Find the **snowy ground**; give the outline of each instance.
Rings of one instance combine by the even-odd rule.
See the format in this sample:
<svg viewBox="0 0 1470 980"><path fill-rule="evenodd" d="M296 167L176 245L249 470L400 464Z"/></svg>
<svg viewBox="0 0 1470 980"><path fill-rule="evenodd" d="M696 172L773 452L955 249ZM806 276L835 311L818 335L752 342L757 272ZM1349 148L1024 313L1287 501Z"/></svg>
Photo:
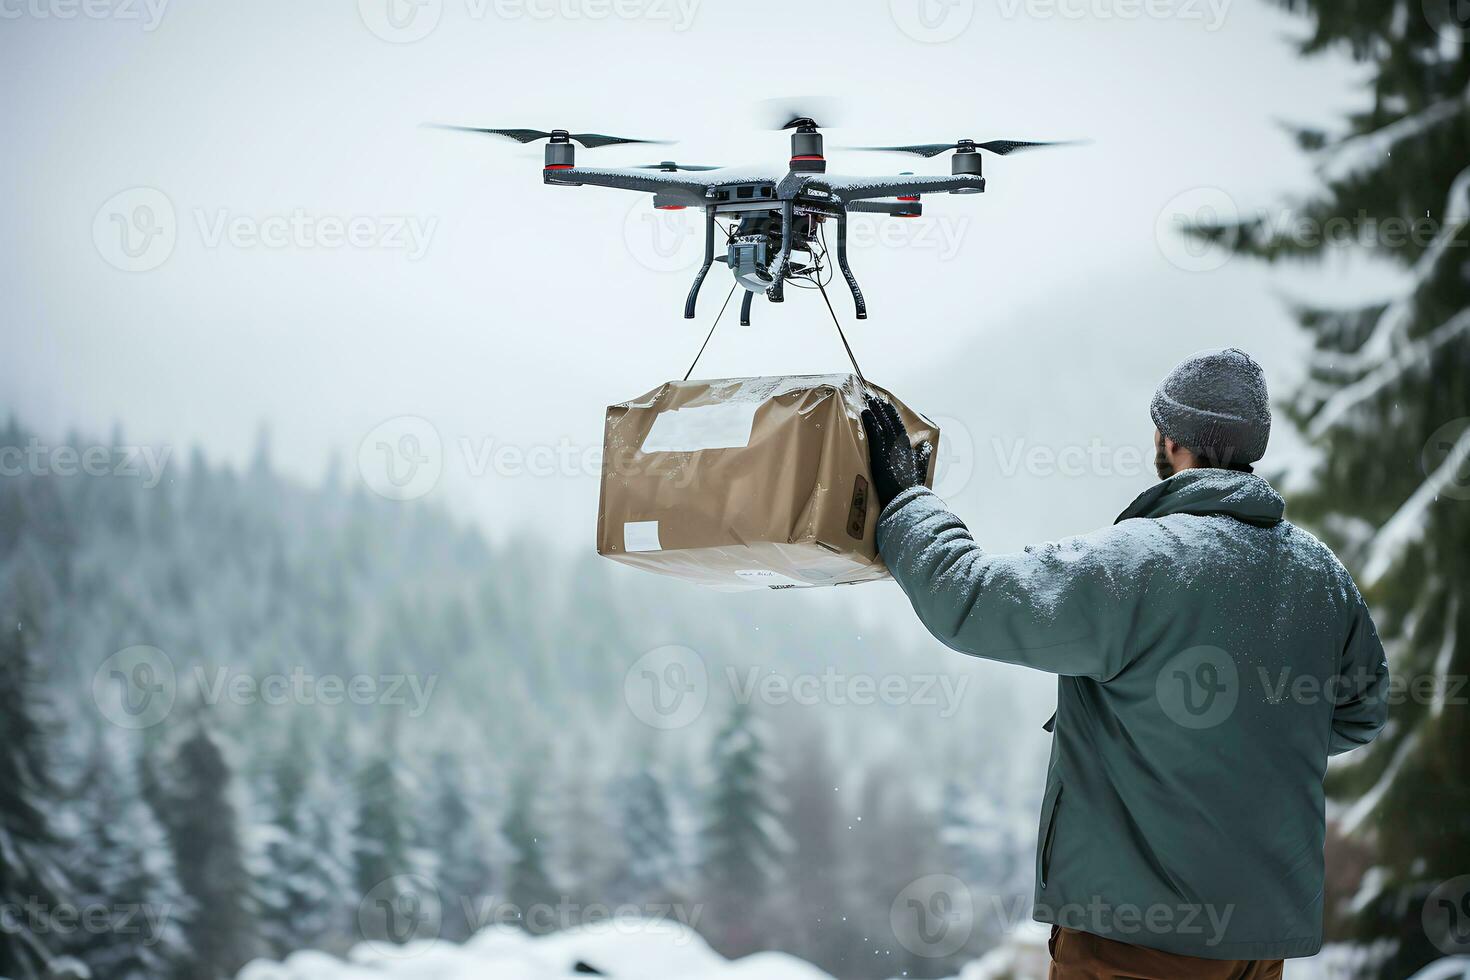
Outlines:
<svg viewBox="0 0 1470 980"><path fill-rule="evenodd" d="M830 975L788 954L766 951L730 962L715 952L696 933L679 923L621 920L590 927L576 928L537 938L509 926L488 927L462 946L440 941L415 941L402 946L366 942L354 948L345 961L320 952L299 952L280 962L258 960L244 967L236 980L482 980L549 980L600 975L655 980L834 980ZM1045 927L1028 925L1015 931L1010 941L964 968L955 980L1045 980L1048 962ZM1287 961L1285 980L1340 980L1348 975L1356 954L1349 948L1329 946L1315 958ZM1470 958L1451 958L1423 971L1424 980L1470 977Z"/></svg>
<svg viewBox="0 0 1470 980"><path fill-rule="evenodd" d="M297 952L282 962L256 961L246 966L236 980L426 980L536 980L593 975L690 980L832 980L828 974L790 955L770 952L755 954L732 962L715 953L696 933L679 923L621 920L535 938L513 927L496 926L485 929L463 945L423 940L399 946L366 942L354 948L346 962L318 952Z"/></svg>
<svg viewBox="0 0 1470 980"><path fill-rule="evenodd" d="M238 976L237 980L466 980L493 977L497 980L547 980L594 975L660 980L832 980L831 975L787 953L761 952L731 962L712 950L699 935L680 923L666 921L655 923L631 919L566 930L536 939L511 926L491 926L463 945L434 941L394 945L367 942L354 948L345 962L320 952L297 952L283 962L253 961ZM1047 970L1046 927L1028 922L1003 946L964 968L957 980L1044 980Z"/></svg>

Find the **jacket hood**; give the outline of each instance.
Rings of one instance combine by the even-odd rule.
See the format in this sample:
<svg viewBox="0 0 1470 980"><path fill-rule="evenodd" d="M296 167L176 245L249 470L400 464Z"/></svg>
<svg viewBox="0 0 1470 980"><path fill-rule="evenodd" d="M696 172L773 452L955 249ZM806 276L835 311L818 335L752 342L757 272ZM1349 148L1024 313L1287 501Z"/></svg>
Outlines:
<svg viewBox="0 0 1470 980"><path fill-rule="evenodd" d="M1285 502L1266 480L1254 474L1216 468L1194 468L1179 472L1142 493L1120 514L1115 523L1131 518L1159 518L1173 514L1226 515L1256 526L1271 527L1283 521Z"/></svg>

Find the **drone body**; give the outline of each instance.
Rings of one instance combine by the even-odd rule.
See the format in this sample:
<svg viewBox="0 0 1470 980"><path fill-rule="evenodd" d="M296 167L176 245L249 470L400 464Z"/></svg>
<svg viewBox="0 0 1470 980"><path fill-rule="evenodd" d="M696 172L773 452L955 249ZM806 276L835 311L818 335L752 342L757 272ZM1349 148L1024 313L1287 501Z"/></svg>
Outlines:
<svg viewBox="0 0 1470 980"><path fill-rule="evenodd" d="M867 317L866 301L847 260L847 216L853 212L879 213L897 217L916 217L922 213L922 193L978 194L985 190L979 148L1000 154L1047 144L1017 141L999 141L858 148L909 153L929 157L954 149L950 176L828 176L822 134L811 116L797 115L779 129L792 131L789 168L784 174L749 172L706 166L686 166L670 161L633 168L585 168L576 166L576 143L590 149L614 144L659 142L556 130L446 128L498 135L526 143L546 138L543 177L545 184L563 186L601 186L653 194L653 207L663 210L702 209L704 216L704 259L685 302L684 317L693 318L701 286L715 261L724 262L744 293L740 322L748 324L753 297L764 294L771 302L783 302L785 283L796 280L823 287L827 251L824 225L835 223L836 262L853 296L857 319ZM716 256L716 229L725 231L724 254Z"/></svg>

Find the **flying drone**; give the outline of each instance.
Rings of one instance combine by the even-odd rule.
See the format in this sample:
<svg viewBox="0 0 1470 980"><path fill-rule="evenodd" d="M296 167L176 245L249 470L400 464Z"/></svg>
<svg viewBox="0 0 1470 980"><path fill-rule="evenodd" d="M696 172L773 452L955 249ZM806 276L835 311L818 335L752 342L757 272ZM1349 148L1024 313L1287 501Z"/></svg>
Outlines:
<svg viewBox="0 0 1470 980"><path fill-rule="evenodd" d="M743 292L740 323L749 325L752 300L759 294L776 303L783 302L786 283L824 290L832 274L827 265L826 222L835 223L835 260L851 292L858 320L867 318L866 302L847 257L847 215L860 211L908 219L921 215L923 193L977 194L986 190L980 150L1003 156L1021 150L1062 144L1054 142L961 139L955 142L890 146L842 147L848 149L904 153L930 158L952 150L950 176L925 176L912 174L851 176L828 174L821 128L814 116L794 106L773 129L791 132L789 170L783 175L667 161L620 169L578 167L575 146L591 150L619 144L665 144L670 142L566 131L431 124L435 128L495 136L527 144L545 139L543 177L545 184L564 186L593 185L653 194L652 207L662 210L702 209L704 214L704 257L685 301L684 317L693 319L700 289L714 262L725 263ZM717 230L724 233L724 255L716 255Z"/></svg>

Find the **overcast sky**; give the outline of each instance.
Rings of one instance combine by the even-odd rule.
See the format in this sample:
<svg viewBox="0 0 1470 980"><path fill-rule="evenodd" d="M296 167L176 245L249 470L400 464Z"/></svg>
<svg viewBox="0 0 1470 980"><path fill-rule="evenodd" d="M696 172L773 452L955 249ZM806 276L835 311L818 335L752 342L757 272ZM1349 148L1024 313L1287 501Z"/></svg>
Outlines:
<svg viewBox="0 0 1470 980"><path fill-rule="evenodd" d="M987 194L930 197L919 221L855 219L853 264L870 302L870 319L856 324L840 280L832 294L866 374L947 427L948 494L986 543L1003 549L1104 524L1149 482L1147 398L1159 375L1202 346L1240 345L1258 356L1282 392L1303 346L1272 291L1307 283L1188 249L1169 231L1175 215L1271 205L1309 184L1310 170L1276 120L1327 122L1362 101L1348 64L1297 61L1287 40L1306 25L1256 0L842 0L499 0L335 0L331 3L0 0L6 177L3 404L48 439L74 427L102 438L119 422L128 438L242 462L265 424L280 468L315 481L335 450L353 479L381 444L419 450L428 463L408 492L446 501L496 534L535 529L567 548L591 549L596 507L595 459L604 408L683 374L730 282L717 265L693 322L680 317L699 247L696 217L654 215L642 194L542 186L538 148L417 128L422 121L584 130L681 140L677 147L613 147L579 159L613 166L673 157L693 163L782 165L786 137L755 128L759 99L808 92L842 97L847 111L827 136L833 172L948 172L948 160L837 152L838 143L1090 137L1091 145L986 160ZM846 361L818 296L793 289L784 307L758 303L752 328L739 328L732 308L697 373L704 376L843 370ZM1326 288L1345 291L1359 279L1329 268Z"/></svg>

